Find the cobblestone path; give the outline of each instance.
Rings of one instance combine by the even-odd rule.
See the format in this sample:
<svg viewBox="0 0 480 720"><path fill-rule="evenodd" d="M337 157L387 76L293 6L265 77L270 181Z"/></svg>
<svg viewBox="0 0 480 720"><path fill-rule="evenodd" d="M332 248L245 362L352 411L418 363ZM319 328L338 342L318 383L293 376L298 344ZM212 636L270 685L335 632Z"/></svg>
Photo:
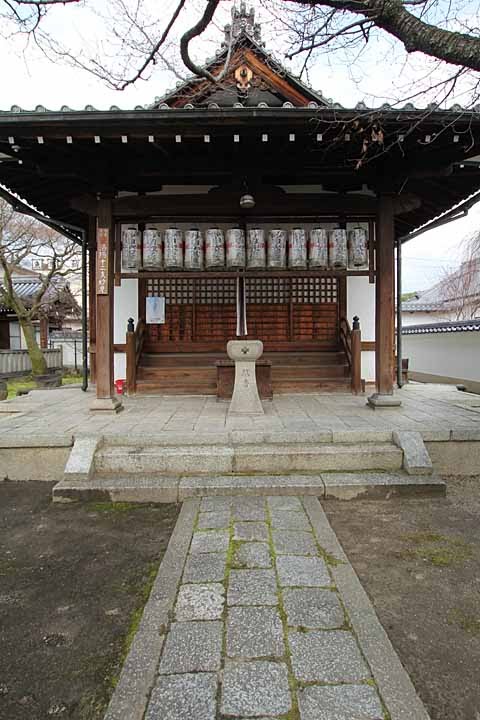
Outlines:
<svg viewBox="0 0 480 720"><path fill-rule="evenodd" d="M145 716L145 720L218 720L222 718L304 720L387 720L388 715L352 627L341 596L334 583L332 568L343 562L323 550L314 532L301 497L207 497L202 499L167 635L164 643L157 676Z"/></svg>

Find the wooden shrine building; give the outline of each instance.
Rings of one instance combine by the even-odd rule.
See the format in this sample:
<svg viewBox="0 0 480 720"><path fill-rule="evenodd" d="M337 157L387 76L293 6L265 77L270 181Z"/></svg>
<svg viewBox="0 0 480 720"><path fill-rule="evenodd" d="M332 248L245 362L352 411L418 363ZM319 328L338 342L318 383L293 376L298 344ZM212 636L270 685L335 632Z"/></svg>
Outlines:
<svg viewBox="0 0 480 720"><path fill-rule="evenodd" d="M263 340L265 382L277 392L361 389L361 379L376 384L372 406L394 405L395 309L395 250L412 232L442 215L442 222L467 211L480 187L480 110L467 112L456 106L448 110L357 106L348 110L324 98L286 71L263 47L258 26L242 4L226 31L226 43L207 67L214 75L225 65L228 44L233 43L226 74L220 83L193 77L147 107L99 111L89 105L82 111L13 108L0 114L0 193L15 205L19 198L89 245L90 365L96 387L95 409L117 408L113 381L125 378L130 392L219 393L217 377L225 378L226 342L238 335ZM360 317L362 339L352 325L352 317Z"/></svg>

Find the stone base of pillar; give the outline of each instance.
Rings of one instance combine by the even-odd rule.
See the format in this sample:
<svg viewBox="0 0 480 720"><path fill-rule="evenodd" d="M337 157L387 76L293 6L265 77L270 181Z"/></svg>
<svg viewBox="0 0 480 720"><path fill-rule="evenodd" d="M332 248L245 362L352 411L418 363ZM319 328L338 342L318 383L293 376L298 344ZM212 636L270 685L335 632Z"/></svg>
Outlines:
<svg viewBox="0 0 480 720"><path fill-rule="evenodd" d="M263 342L256 340L234 340L227 343L227 354L235 363L235 379L233 392L228 414L233 415L251 416L264 414L263 406L259 397L256 379L256 361L263 354Z"/></svg>
<svg viewBox="0 0 480 720"><path fill-rule="evenodd" d="M114 397L108 398L95 398L92 402L89 408L91 412L99 412L107 414L116 414L122 410L123 410L123 405L121 399Z"/></svg>
<svg viewBox="0 0 480 720"><path fill-rule="evenodd" d="M396 395L390 394L385 394L375 393L367 399L367 405L373 409L395 408L401 406L401 401Z"/></svg>

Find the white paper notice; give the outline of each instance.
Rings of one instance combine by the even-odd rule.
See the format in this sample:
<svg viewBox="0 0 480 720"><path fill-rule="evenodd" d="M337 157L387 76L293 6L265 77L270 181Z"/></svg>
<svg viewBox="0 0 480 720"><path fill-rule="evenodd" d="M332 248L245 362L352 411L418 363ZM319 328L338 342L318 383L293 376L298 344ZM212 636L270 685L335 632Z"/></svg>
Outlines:
<svg viewBox="0 0 480 720"><path fill-rule="evenodd" d="M146 324L165 324L165 297L146 297Z"/></svg>

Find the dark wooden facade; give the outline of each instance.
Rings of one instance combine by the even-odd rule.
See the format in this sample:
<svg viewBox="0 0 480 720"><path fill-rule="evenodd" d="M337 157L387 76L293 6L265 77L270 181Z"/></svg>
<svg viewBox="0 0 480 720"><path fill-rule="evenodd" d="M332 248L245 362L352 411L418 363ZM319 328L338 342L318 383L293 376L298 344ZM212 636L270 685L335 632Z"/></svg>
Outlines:
<svg viewBox="0 0 480 720"><path fill-rule="evenodd" d="M18 107L0 115L0 150L7 158L0 165L0 193L12 200L14 193L76 233L75 226L84 230L90 253L90 321L91 363L99 400L113 399L114 290L128 280L138 280L138 316L144 319L145 299L150 293L169 297L165 324L142 327L143 350L149 353L221 354L236 331L236 281L241 276L246 282L248 334L264 341L266 353L339 352L342 343L341 318L357 315L357 307L346 307L346 277L361 276L376 284L376 386L378 394L389 396L393 391L394 325L394 249L408 234L479 191L480 114L440 110L342 108L332 104L280 69L254 38L242 33L231 61L231 70L222 85L200 81L187 83L147 109L98 111L21 111ZM244 225L285 223L366 223L369 229L369 264L364 270L171 273L163 271L122 271L119 226L123 223L240 223ZM99 266L94 255L99 231L106 250L108 278L100 289ZM242 211L238 202L246 187L255 198L255 208ZM237 74L247 67L250 87ZM222 54L209 64L212 71L222 63ZM116 350L125 350L125 342L117 342Z"/></svg>

